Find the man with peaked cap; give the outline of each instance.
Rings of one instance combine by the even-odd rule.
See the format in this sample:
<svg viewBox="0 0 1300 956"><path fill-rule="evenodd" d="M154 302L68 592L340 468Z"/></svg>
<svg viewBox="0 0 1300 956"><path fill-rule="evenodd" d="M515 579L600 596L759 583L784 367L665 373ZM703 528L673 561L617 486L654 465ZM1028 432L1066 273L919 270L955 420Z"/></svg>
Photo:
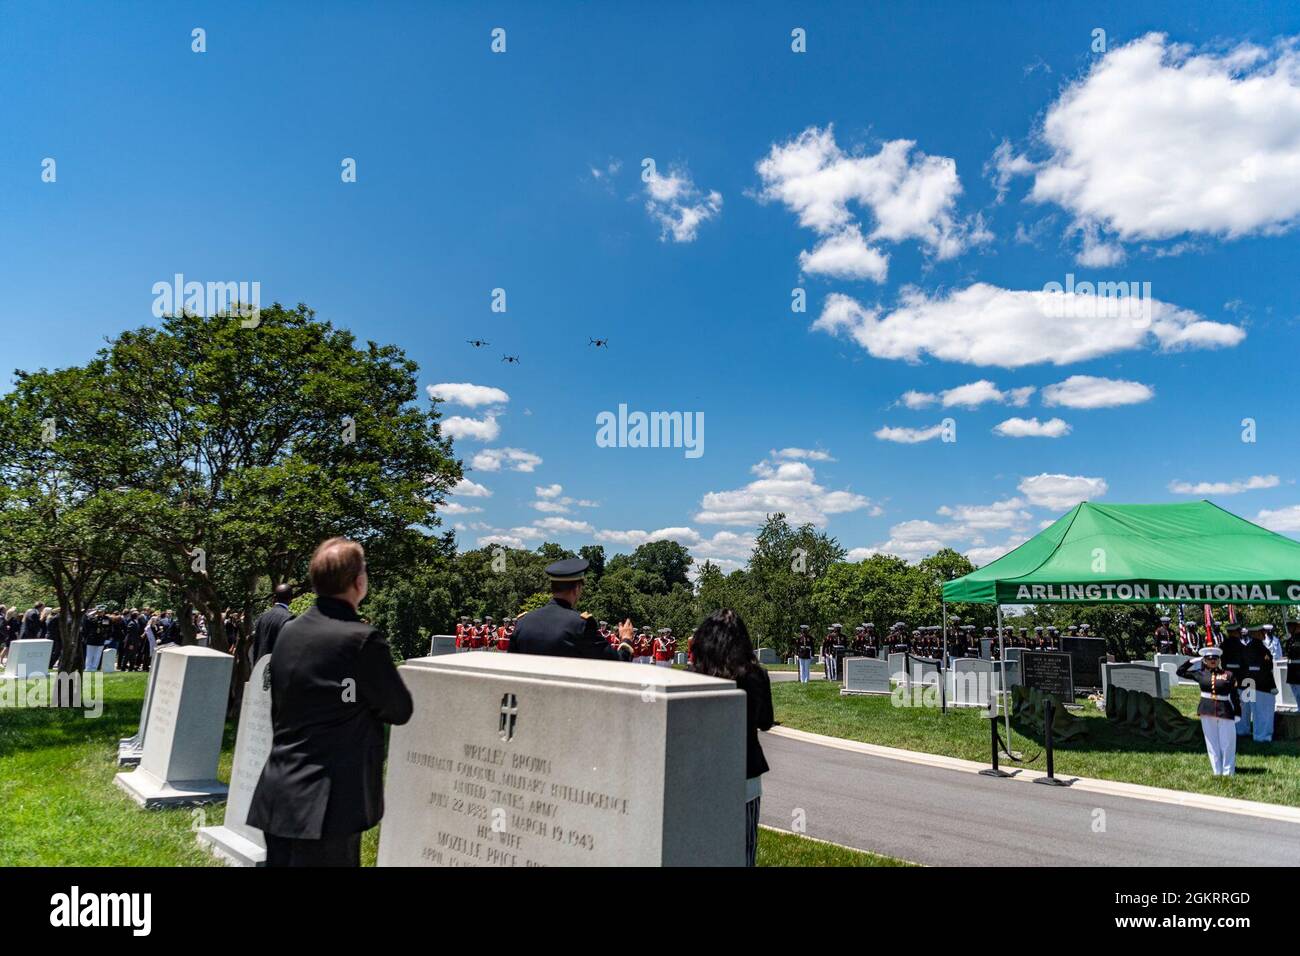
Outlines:
<svg viewBox="0 0 1300 956"><path fill-rule="evenodd" d="M798 667L800 683L808 683L810 679L810 671L812 659L814 655L814 642L811 636L809 625L799 625L799 631L794 641L794 649Z"/></svg>
<svg viewBox="0 0 1300 956"><path fill-rule="evenodd" d="M512 653L608 660L630 660L632 656L630 641L635 632L631 620L625 620L618 628L621 641L616 649L598 634L597 621L586 613L576 612L575 607L582 595L589 562L579 557L555 562L544 569L550 581L553 596L550 602L520 617L508 651Z"/></svg>
<svg viewBox="0 0 1300 956"><path fill-rule="evenodd" d="M1272 736L1276 686L1273 670L1272 656L1260 642L1255 639L1239 619L1226 625L1227 636L1222 645L1223 668L1234 675L1241 697L1241 706L1236 722L1236 734L1241 737L1253 732L1254 740L1263 742L1270 741Z"/></svg>
<svg viewBox="0 0 1300 956"><path fill-rule="evenodd" d="M853 637L850 644L849 653L855 657L863 657L867 656L867 644L865 636L865 627L860 625L855 628Z"/></svg>
<svg viewBox="0 0 1300 956"><path fill-rule="evenodd" d="M1157 652L1164 654L1173 653L1174 643L1170 627L1171 619L1167 616L1161 616L1158 625L1153 634L1153 643Z"/></svg>
<svg viewBox="0 0 1300 956"><path fill-rule="evenodd" d="M1260 627L1261 634L1260 638L1261 642L1273 657L1275 661L1283 659L1285 655L1281 642L1275 633L1274 626L1269 623L1265 623Z"/></svg>

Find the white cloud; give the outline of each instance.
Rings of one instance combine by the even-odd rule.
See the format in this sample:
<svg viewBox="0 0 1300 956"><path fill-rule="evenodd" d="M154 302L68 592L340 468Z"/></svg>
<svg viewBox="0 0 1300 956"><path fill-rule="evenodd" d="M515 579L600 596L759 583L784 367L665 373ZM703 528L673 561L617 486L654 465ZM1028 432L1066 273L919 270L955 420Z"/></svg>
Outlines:
<svg viewBox="0 0 1300 956"><path fill-rule="evenodd" d="M598 507L598 502L584 499L577 499L562 494L563 488L561 484L556 483L546 486L538 486L534 489L538 499L532 502L532 508L545 513L562 514L568 513L572 507Z"/></svg>
<svg viewBox="0 0 1300 956"><path fill-rule="evenodd" d="M1017 487L1031 504L1063 512L1084 500L1090 500L1104 495L1109 487L1103 478L1043 473L1022 479Z"/></svg>
<svg viewBox="0 0 1300 956"><path fill-rule="evenodd" d="M1002 203L1009 189L1012 177L1031 174L1036 167L1027 157L1015 153L1009 141L1004 139L995 150L990 160L986 163L984 171L997 190L997 202Z"/></svg>
<svg viewBox="0 0 1300 956"><path fill-rule="evenodd" d="M1176 494L1207 495L1231 495L1249 491L1277 487L1280 483L1279 477L1275 475L1257 476L1229 481L1211 482L1202 481L1194 483L1176 480L1169 483L1169 490Z"/></svg>
<svg viewBox="0 0 1300 956"><path fill-rule="evenodd" d="M475 482L467 478L461 478L451 490L449 494L466 497L490 497L493 493L485 486Z"/></svg>
<svg viewBox="0 0 1300 956"><path fill-rule="evenodd" d="M500 427L494 414L488 414L483 419L461 416L452 416L443 420L441 424L443 434L447 437L454 439L467 439L486 442L495 440L500 435Z"/></svg>
<svg viewBox="0 0 1300 956"><path fill-rule="evenodd" d="M903 290L899 306L891 312L866 307L847 295L832 292L812 328L835 335L846 334L876 358L918 362L927 354L945 361L1012 368L1047 362L1062 365L1150 345L1152 338L1164 351L1236 346L1246 335L1238 326L1207 321L1196 313L1153 299L1142 300L1149 306L1150 320L1134 314L1128 299L1066 291L1026 291L1005 289L977 282L969 287L932 297L915 288Z"/></svg>
<svg viewBox="0 0 1300 956"><path fill-rule="evenodd" d="M797 215L800 225L823 237L819 245L799 258L805 272L882 282L887 278L888 256L877 247L879 243L915 240L938 259L955 257L969 245L990 238L978 220L959 222L954 215L955 200L962 190L954 159L915 152L913 140L889 140L873 155L851 155L837 145L831 125L823 129L811 126L789 142L773 144L768 154L755 165L763 185L759 199L780 202ZM871 231L865 235L857 213L866 213Z"/></svg>
<svg viewBox="0 0 1300 956"><path fill-rule="evenodd" d="M530 473L544 460L535 454L517 448L498 448L496 449L484 449L476 454L471 461L472 467L484 471L495 472L504 467L514 471Z"/></svg>
<svg viewBox="0 0 1300 956"><path fill-rule="evenodd" d="M720 214L723 199L718 191L709 191L706 195L695 186L687 172L675 167L666 175L660 174L657 169L650 169L644 179L645 191L648 197L645 206L648 213L661 227L661 242L670 238L675 242L691 242L696 238L699 226Z"/></svg>
<svg viewBox="0 0 1300 956"><path fill-rule="evenodd" d="M1025 510L1025 502L1017 497L984 505L969 505L943 506L938 509L938 514L951 518L965 528L973 530L999 530L1021 526L1032 518L1031 513Z"/></svg>
<svg viewBox="0 0 1300 956"><path fill-rule="evenodd" d="M1032 386L1016 388L1005 391L1001 390L991 381L981 380L945 390L939 394L925 393L913 390L906 392L899 401L908 408L917 409L940 403L945 407L958 407L973 409L991 401L1021 407L1025 406L1035 390Z"/></svg>
<svg viewBox="0 0 1300 956"><path fill-rule="evenodd" d="M810 523L820 527L827 523L829 515L849 512L871 507L869 498L847 491L831 491L816 483L814 469L802 461L764 462L757 463L751 470L759 477L738 490L705 493L695 519L698 523L749 526L761 525L769 513L784 512L792 526Z"/></svg>
<svg viewBox="0 0 1300 956"><path fill-rule="evenodd" d="M891 442L907 444L914 444L927 441L943 436L946 426L942 423L922 428L913 428L897 426L883 426L873 433L877 439Z"/></svg>
<svg viewBox="0 0 1300 956"><path fill-rule="evenodd" d="M1083 409L1105 408L1145 402L1154 397L1155 391L1151 386L1139 382L1084 375L1073 375L1061 382L1044 387L1042 391L1043 404L1049 406L1060 406Z"/></svg>
<svg viewBox="0 0 1300 956"><path fill-rule="evenodd" d="M528 544L521 538L516 536L505 534L492 534L478 537L476 544L479 548L497 544L507 548L520 549L526 549Z"/></svg>
<svg viewBox="0 0 1300 956"><path fill-rule="evenodd" d="M993 430L998 435L1015 438L1032 437L1060 438L1070 433L1072 427L1061 418L1053 418L1041 423L1037 417L1027 419L1020 417L1011 417L996 425Z"/></svg>
<svg viewBox="0 0 1300 956"><path fill-rule="evenodd" d="M439 507L444 515L461 515L479 513L483 512L483 508L476 506L465 505L455 501L446 501Z"/></svg>
<svg viewBox="0 0 1300 956"><path fill-rule="evenodd" d="M811 251L801 251L799 255L800 267L804 273L856 280L868 279L882 284L887 280L889 256L868 245L858 228L849 228L825 238Z"/></svg>
<svg viewBox="0 0 1300 956"><path fill-rule="evenodd" d="M1274 531L1282 533L1300 532L1300 505L1292 505L1280 509L1270 510L1261 510L1254 519L1257 524Z"/></svg>
<svg viewBox="0 0 1300 956"><path fill-rule="evenodd" d="M774 459L821 461L832 462L836 461L829 452L818 449L806 449L793 447L769 451L770 457Z"/></svg>
<svg viewBox="0 0 1300 956"><path fill-rule="evenodd" d="M588 522L573 520L556 516L536 520L533 526L541 530L554 533L590 534L594 529Z"/></svg>
<svg viewBox="0 0 1300 956"><path fill-rule="evenodd" d="M1085 236L1085 252L1098 262L1114 246L1098 238L1100 229L1122 241L1160 240L1193 233L1229 238L1288 230L1300 215L1300 61L1293 38L1268 49L1244 43L1228 50L1197 53L1156 33L1108 51L1085 76L1067 88L1047 111L1040 136L1053 153L1036 171L1031 199L1055 203L1072 212Z"/></svg>
<svg viewBox="0 0 1300 956"><path fill-rule="evenodd" d="M431 399L432 398L473 408L489 405L502 405L509 402L509 394L498 388L468 383L442 383L425 387Z"/></svg>

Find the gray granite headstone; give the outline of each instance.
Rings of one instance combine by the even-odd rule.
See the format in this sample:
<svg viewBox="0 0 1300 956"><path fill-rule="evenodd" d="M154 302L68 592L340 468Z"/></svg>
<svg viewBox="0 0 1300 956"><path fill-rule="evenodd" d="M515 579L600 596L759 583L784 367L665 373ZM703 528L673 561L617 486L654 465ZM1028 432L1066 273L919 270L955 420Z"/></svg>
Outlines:
<svg viewBox="0 0 1300 956"><path fill-rule="evenodd" d="M457 649L455 643L456 639L454 635L432 635L431 647L429 656L435 656L455 653Z"/></svg>
<svg viewBox="0 0 1300 956"><path fill-rule="evenodd" d="M225 800L227 787L217 779L217 766L225 723L225 714L234 659L231 655L195 646L170 646L155 653L151 669L155 675L140 763L134 771L117 773L115 783L144 808Z"/></svg>
<svg viewBox="0 0 1300 956"><path fill-rule="evenodd" d="M1138 691L1160 699L1168 699L1170 692L1170 674L1149 662L1130 662L1128 663L1107 663L1103 665L1103 693L1108 692L1111 685L1132 691Z"/></svg>
<svg viewBox="0 0 1300 956"><path fill-rule="evenodd" d="M102 655L100 670L104 673L113 673L117 671L117 658L118 652L116 648L105 648Z"/></svg>
<svg viewBox="0 0 1300 956"><path fill-rule="evenodd" d="M255 665L243 692L225 816L222 825L200 828L196 838L220 859L237 866L262 866L266 860L266 846L263 833L246 823L256 785L270 753L273 741L270 672L272 655L263 655Z"/></svg>
<svg viewBox="0 0 1300 956"><path fill-rule="evenodd" d="M861 657L849 657L844 659L844 685L841 691L841 695L889 695L891 691L889 664L885 661L873 658Z"/></svg>
<svg viewBox="0 0 1300 956"><path fill-rule="evenodd" d="M460 654L409 660L398 669L415 702L410 722L392 728L384 789L385 814L377 853L379 866L607 866L743 866L745 855L746 696L733 682L670 668L630 667L618 662L510 654Z"/></svg>
<svg viewBox="0 0 1300 956"><path fill-rule="evenodd" d="M779 657L775 649L768 647L760 647L756 649L756 654L758 663L766 665L779 664Z"/></svg>

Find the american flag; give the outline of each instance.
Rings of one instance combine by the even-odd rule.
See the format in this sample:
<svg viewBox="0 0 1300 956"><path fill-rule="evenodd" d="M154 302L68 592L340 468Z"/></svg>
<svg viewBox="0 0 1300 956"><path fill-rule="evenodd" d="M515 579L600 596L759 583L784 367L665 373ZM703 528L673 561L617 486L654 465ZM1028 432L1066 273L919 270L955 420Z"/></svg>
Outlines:
<svg viewBox="0 0 1300 956"><path fill-rule="evenodd" d="M1184 653L1191 653L1195 651L1187 631L1183 605L1179 604L1177 608L1179 642L1180 640L1180 647Z"/></svg>

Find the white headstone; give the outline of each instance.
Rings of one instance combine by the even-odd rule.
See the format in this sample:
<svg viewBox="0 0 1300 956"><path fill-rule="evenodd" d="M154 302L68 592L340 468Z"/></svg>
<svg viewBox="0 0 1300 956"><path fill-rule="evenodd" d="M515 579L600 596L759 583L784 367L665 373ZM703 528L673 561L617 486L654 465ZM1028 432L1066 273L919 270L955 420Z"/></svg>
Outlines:
<svg viewBox="0 0 1300 956"><path fill-rule="evenodd" d="M454 635L433 635L431 643L430 656L435 656L455 653L457 649L455 643L456 639Z"/></svg>
<svg viewBox="0 0 1300 956"><path fill-rule="evenodd" d="M906 666L905 661L907 656L903 653L888 653L887 660L890 675L892 680L899 683L906 683L907 679Z"/></svg>
<svg viewBox="0 0 1300 956"><path fill-rule="evenodd" d="M1178 666L1190 659L1189 655L1179 654L1166 654L1156 653L1153 660L1157 666L1169 673L1171 686L1197 686L1195 681L1185 678L1178 677L1176 673Z"/></svg>
<svg viewBox="0 0 1300 956"><path fill-rule="evenodd" d="M678 665L686 665L688 662L688 654L685 652L677 652L675 659L675 663Z"/></svg>
<svg viewBox="0 0 1300 956"><path fill-rule="evenodd" d="M950 702L955 706L978 706L987 708L992 686L994 669L992 662L985 659L959 658L953 661L949 673L948 688Z"/></svg>
<svg viewBox="0 0 1300 956"><path fill-rule="evenodd" d="M255 665L243 692L225 816L222 825L199 828L197 840L226 862L238 866L260 866L266 863L266 846L263 832L246 824L254 792L271 750L273 739L270 676L271 655L264 655Z"/></svg>
<svg viewBox="0 0 1300 956"><path fill-rule="evenodd" d="M9 646L9 653L2 678L7 679L23 679L33 677L43 677L48 675L49 662L53 647L53 641L48 639L13 640Z"/></svg>
<svg viewBox="0 0 1300 956"><path fill-rule="evenodd" d="M844 684L840 695L879 694L888 696L891 692L889 662L873 658L861 657L849 657L844 660Z"/></svg>
<svg viewBox="0 0 1300 956"><path fill-rule="evenodd" d="M527 865L593 866L744 865L746 697L732 682L674 669L637 667L616 662L524 655L469 654L409 660L399 670L415 701L411 722L391 730L378 861L380 866Z"/></svg>
<svg viewBox="0 0 1300 956"><path fill-rule="evenodd" d="M155 673L142 754L137 770L117 774L114 781L142 806L149 808L179 803L190 804L224 799L228 788L217 779L216 770L222 741L233 656L206 648L173 645L156 652L151 667Z"/></svg>
<svg viewBox="0 0 1300 956"><path fill-rule="evenodd" d="M117 658L118 652L116 648L105 648L102 654L100 670L105 673L113 673L117 671Z"/></svg>
<svg viewBox="0 0 1300 956"><path fill-rule="evenodd" d="M1170 674L1149 662L1130 662L1128 663L1103 663L1102 668L1103 694L1112 686L1141 692L1160 699L1168 699L1170 695Z"/></svg>
<svg viewBox="0 0 1300 956"><path fill-rule="evenodd" d="M146 684L146 691L142 706L141 716L137 731L132 737L119 739L118 766L134 766L138 764L143 753L143 743L148 723L148 718L153 691L157 676L157 667L151 667Z"/></svg>
<svg viewBox="0 0 1300 956"><path fill-rule="evenodd" d="M1294 685L1286 684L1286 678L1289 661L1285 659L1275 660L1274 670L1278 693L1276 701L1276 709L1280 711L1294 712L1298 709L1296 697L1293 690Z"/></svg>

